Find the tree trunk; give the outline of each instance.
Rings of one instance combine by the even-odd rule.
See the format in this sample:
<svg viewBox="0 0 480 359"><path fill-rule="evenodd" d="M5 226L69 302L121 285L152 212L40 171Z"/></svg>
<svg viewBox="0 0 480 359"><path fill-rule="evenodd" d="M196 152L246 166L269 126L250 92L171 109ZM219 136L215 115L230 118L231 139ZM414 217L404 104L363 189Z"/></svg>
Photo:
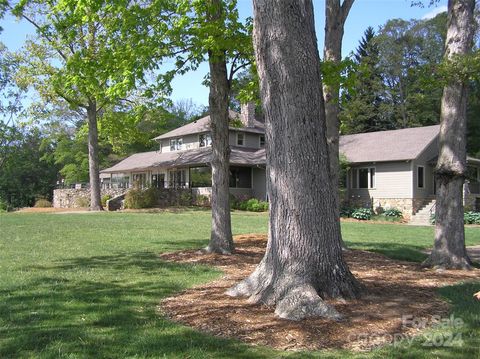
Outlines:
<svg viewBox="0 0 480 359"><path fill-rule="evenodd" d="M89 166L90 194L91 192L90 210L95 211L103 210L101 203L99 169L98 146L97 112L96 103L95 101L90 100L87 108L88 128L88 144Z"/></svg>
<svg viewBox="0 0 480 359"><path fill-rule="evenodd" d="M435 170L437 183L436 220L434 247L428 259L424 262L425 266L456 269L471 269L471 262L467 254L465 246L463 195L463 186L466 170L466 111L467 89L466 83L458 79L451 79L444 88L441 105L440 150L437 165ZM475 0L448 0L448 25L445 50L445 60L454 60L458 56L466 54L471 51L474 29L473 13L475 4Z"/></svg>
<svg viewBox="0 0 480 359"><path fill-rule="evenodd" d="M212 165L212 194L211 198L212 220L211 236L207 251L224 254L230 254L234 249L231 227L231 223L229 191L229 160L230 156L229 139L229 119L228 112L229 90L225 54L216 55L209 51L210 81L209 106L210 108L210 122L212 134L212 149L213 153L211 167Z"/></svg>
<svg viewBox="0 0 480 359"><path fill-rule="evenodd" d="M320 63L314 26L312 1L276 0L254 0L254 44L259 75L263 107L266 120L267 186L270 203L269 236L265 256L252 274L246 279L229 290L227 294L235 296L249 296L252 302L276 306L275 313L282 318L298 320L308 317L323 316L338 320L341 316L335 309L324 302L322 298L355 298L359 295L360 287L345 263L339 238L338 213L334 210L336 202L329 174L329 156L326 134L325 111L321 84Z"/></svg>
<svg viewBox="0 0 480 359"><path fill-rule="evenodd" d="M339 186L339 134L340 130L339 113L339 84L327 84L323 83L323 88L325 104L326 126L327 141L329 150L330 162L330 176L335 196L336 203L335 208L339 217L340 209ZM354 0L344 0L341 5L339 0L327 0L325 6L325 31L324 54L324 61L332 62L337 65L342 61L342 42L345 22ZM341 230L339 227L340 239L343 247L345 247L341 234Z"/></svg>

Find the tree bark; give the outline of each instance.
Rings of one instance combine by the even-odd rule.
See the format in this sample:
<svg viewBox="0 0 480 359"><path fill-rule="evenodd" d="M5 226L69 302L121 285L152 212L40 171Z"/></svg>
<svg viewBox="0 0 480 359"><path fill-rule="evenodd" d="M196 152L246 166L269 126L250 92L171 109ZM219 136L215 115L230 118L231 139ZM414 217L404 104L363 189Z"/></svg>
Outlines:
<svg viewBox="0 0 480 359"><path fill-rule="evenodd" d="M438 160L435 172L437 185L436 208L436 221L434 247L429 257L423 264L426 266L455 269L471 269L471 263L465 248L463 195L463 185L466 172L466 111L467 89L465 81L457 79L451 79L444 89L441 103L440 148ZM456 57L469 53L473 45L474 23L473 16L475 0L448 0L448 25L445 50L445 60L455 60Z"/></svg>
<svg viewBox="0 0 480 359"><path fill-rule="evenodd" d="M298 320L308 317L322 316L338 320L342 316L331 306L326 304L322 298L357 298L360 292L360 285L353 276L344 260L339 236L338 213L334 210L336 203L331 181L329 177L329 153L326 138L326 126L319 57L313 19L313 6L311 1L280 0L254 0L254 46L260 81L261 94L266 123L267 187L270 204L269 235L265 256L252 274L226 293L233 296L249 296L252 302L276 306L275 313L282 318Z"/></svg>
<svg viewBox="0 0 480 359"><path fill-rule="evenodd" d="M323 83L323 89L325 104L326 126L327 141L329 150L330 162L330 176L334 191L336 203L335 208L339 216L340 210L339 183L339 134L340 130L339 111L339 84L327 84ZM344 31L344 26L350 10L353 4L354 0L344 0L341 5L339 0L327 0L325 6L325 30L324 53L324 61L328 61L338 65L342 59L342 42ZM339 229L340 240L344 248L346 247L341 236L341 227Z"/></svg>
<svg viewBox="0 0 480 359"><path fill-rule="evenodd" d="M89 169L90 192L91 196L90 205L90 210L95 211L103 210L101 203L99 169L98 144L97 112L96 102L93 100L89 100L87 109L88 127L88 147Z"/></svg>
<svg viewBox="0 0 480 359"><path fill-rule="evenodd" d="M209 51L210 81L209 106L210 108L210 122L212 134L212 194L211 198L212 218L211 238L206 250L212 252L223 254L229 254L233 252L234 246L232 235L231 226L229 183L229 160L230 156L229 139L229 119L228 112L229 90L229 83L227 77L227 71L225 55L215 55Z"/></svg>

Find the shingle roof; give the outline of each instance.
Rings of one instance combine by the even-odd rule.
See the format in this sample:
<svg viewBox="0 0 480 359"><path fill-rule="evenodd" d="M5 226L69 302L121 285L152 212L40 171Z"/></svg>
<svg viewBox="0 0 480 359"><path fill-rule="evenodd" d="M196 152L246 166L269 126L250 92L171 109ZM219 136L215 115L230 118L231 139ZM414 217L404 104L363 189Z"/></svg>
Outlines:
<svg viewBox="0 0 480 359"><path fill-rule="evenodd" d="M204 165L211 162L212 148L202 148L202 149L167 152L161 153L156 151L140 153L135 154L130 156L112 167L102 170L101 173L108 173L136 171L146 170L152 168L170 168L182 166L187 166ZM236 165L265 165L265 149L258 150L238 147L231 147L230 163Z"/></svg>
<svg viewBox="0 0 480 359"><path fill-rule="evenodd" d="M352 135L345 135L340 137L340 152L344 154L350 163L375 162L411 160L417 158L421 153L439 134L439 125L404 129L387 131L372 132Z"/></svg>
<svg viewBox="0 0 480 359"><path fill-rule="evenodd" d="M200 119L154 138L154 140L158 140L182 136L192 134L206 132L210 131L210 116L207 116ZM264 133L264 125L262 122L255 120L254 123L254 127L230 127L231 130L239 130L247 132L260 133ZM230 119L240 119L240 114L234 111L229 111L229 115Z"/></svg>

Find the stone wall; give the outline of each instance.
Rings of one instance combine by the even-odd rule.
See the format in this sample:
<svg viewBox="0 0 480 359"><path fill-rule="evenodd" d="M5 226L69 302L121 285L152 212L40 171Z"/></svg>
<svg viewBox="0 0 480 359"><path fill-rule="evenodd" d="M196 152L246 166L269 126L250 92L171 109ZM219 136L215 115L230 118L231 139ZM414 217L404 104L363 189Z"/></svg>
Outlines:
<svg viewBox="0 0 480 359"><path fill-rule="evenodd" d="M465 211L480 211L480 194L476 194L466 193L464 195L464 205Z"/></svg>
<svg viewBox="0 0 480 359"><path fill-rule="evenodd" d="M55 189L53 195L53 208L77 208L88 207L90 202L90 189L83 188L81 189ZM101 196L108 195L112 197L115 197L125 193L126 189L101 189Z"/></svg>

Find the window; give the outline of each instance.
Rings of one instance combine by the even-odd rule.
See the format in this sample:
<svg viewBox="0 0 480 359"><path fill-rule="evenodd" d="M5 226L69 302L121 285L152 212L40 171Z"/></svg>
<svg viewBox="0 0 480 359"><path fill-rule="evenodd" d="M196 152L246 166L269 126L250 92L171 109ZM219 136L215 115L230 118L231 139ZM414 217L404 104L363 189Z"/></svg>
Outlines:
<svg viewBox="0 0 480 359"><path fill-rule="evenodd" d="M195 168L190 168L190 179L191 187L210 187L212 186L211 175L211 168L209 167L193 167Z"/></svg>
<svg viewBox="0 0 480 359"><path fill-rule="evenodd" d="M206 133L208 134L200 134L199 137L199 147L206 147L211 146L212 142L210 133Z"/></svg>
<svg viewBox="0 0 480 359"><path fill-rule="evenodd" d="M132 175L133 186L136 188L145 188L147 185L147 178L146 173L136 173Z"/></svg>
<svg viewBox="0 0 480 359"><path fill-rule="evenodd" d="M260 135L259 138L259 144L260 148L266 147L265 146L265 135Z"/></svg>
<svg viewBox="0 0 480 359"><path fill-rule="evenodd" d="M417 169L417 184L418 188L424 188L424 184L425 176L424 167L422 166L418 166Z"/></svg>
<svg viewBox="0 0 480 359"><path fill-rule="evenodd" d="M356 168L352 170L352 188L365 189L371 189L375 188L376 183L375 182L375 168L372 167L368 168Z"/></svg>
<svg viewBox="0 0 480 359"><path fill-rule="evenodd" d="M157 188L164 188L165 186L165 174L163 173L153 173L151 176L151 183L152 187Z"/></svg>
<svg viewBox="0 0 480 359"><path fill-rule="evenodd" d="M244 133L242 133L238 132L237 135L237 145L240 146L244 146Z"/></svg>
<svg viewBox="0 0 480 359"><path fill-rule="evenodd" d="M186 171L182 169L183 170L173 170L169 171L169 188L185 188L186 184Z"/></svg>
<svg viewBox="0 0 480 359"><path fill-rule="evenodd" d="M232 188L251 188L251 168L249 167L230 167L230 173L229 186Z"/></svg>
<svg viewBox="0 0 480 359"><path fill-rule="evenodd" d="M182 138L177 138L175 139L171 139L170 142L170 150L172 151L181 150L183 141Z"/></svg>

